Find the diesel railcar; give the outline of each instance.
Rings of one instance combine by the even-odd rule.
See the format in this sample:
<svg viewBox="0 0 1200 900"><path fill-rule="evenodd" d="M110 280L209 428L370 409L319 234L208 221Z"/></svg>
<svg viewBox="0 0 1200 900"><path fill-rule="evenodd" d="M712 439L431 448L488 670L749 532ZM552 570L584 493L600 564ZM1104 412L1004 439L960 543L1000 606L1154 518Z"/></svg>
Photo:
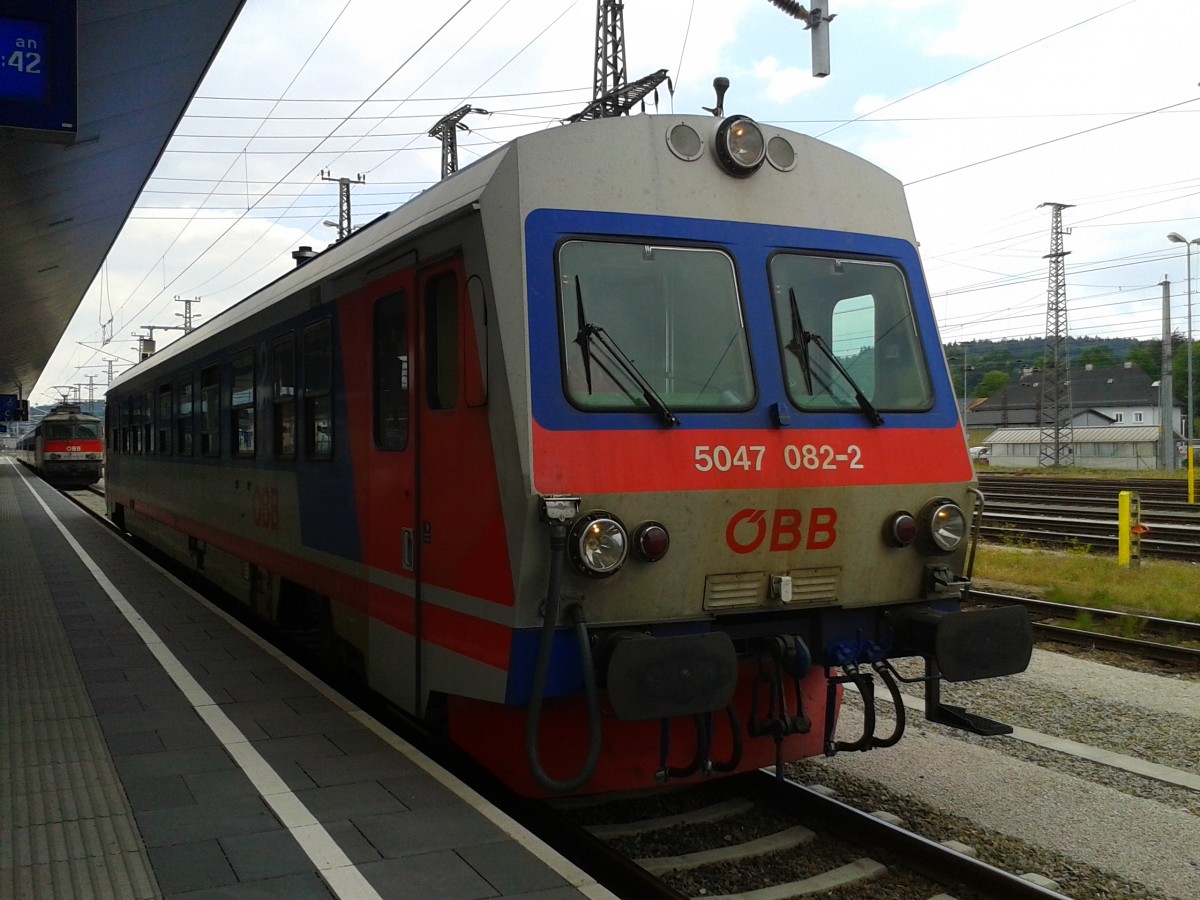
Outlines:
<svg viewBox="0 0 1200 900"><path fill-rule="evenodd" d="M60 487L85 487L96 483L102 478L104 455L103 422L99 417L83 412L78 404L61 403L55 406L33 428L18 439L15 450L16 457L46 481Z"/></svg>
<svg viewBox="0 0 1200 900"><path fill-rule="evenodd" d="M515 139L318 254L132 369L108 391L106 501L113 521L171 554L284 630L312 643L397 706L430 722L517 789L533 794L627 789L895 742L904 728L893 658L925 659L927 716L987 734L1007 727L939 703L939 683L1018 673L1031 657L1030 626L1022 610L962 611L979 495L900 183L870 163L816 139L741 117L644 115L576 123ZM845 683L870 694L881 683L896 701L897 728L877 735L871 703L864 722L837 723Z"/></svg>

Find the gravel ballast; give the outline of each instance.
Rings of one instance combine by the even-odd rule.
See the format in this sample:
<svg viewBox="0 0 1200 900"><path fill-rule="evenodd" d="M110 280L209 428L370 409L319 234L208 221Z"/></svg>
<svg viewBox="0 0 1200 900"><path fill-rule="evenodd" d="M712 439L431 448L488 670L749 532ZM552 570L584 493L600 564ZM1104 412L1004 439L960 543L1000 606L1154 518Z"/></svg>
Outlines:
<svg viewBox="0 0 1200 900"><path fill-rule="evenodd" d="M851 780L855 783L875 782L882 791L975 823L979 828L1081 863L1081 867L1114 874L1116 882L1137 882L1166 897L1200 898L1200 793L1032 746L1007 738L973 738L929 723L910 711L907 736L894 749L844 754L795 766L793 775L803 782ZM1009 678L943 687L943 701L1001 721L1195 773L1200 751L1200 683L1188 679L1135 672L1064 654L1038 650L1027 673ZM1136 886L1114 891L1099 886L1077 897L1140 896ZM849 695L841 732L856 732L860 712Z"/></svg>

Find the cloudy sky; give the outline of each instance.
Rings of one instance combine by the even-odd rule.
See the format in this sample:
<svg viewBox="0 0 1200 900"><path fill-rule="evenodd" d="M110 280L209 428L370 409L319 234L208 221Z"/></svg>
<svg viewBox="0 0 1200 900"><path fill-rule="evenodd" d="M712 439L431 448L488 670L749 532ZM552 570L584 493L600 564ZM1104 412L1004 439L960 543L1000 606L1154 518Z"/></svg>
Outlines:
<svg viewBox="0 0 1200 900"><path fill-rule="evenodd" d="M831 75L812 78L810 35L767 0L625 0L625 29L630 79L666 68L675 90L659 92L659 111L694 113L713 103L712 79L721 74L732 80L725 108L827 140L888 169L905 184L944 341L1043 335L1045 328L1052 203L1073 204L1063 215L1070 334L1151 338L1161 334L1162 281L1171 280L1174 327L1186 330L1185 246L1167 241L1169 231L1200 239L1200 4L1193 0L1072 0L1020 5L967 0L830 0ZM492 112L469 117L458 150L463 165L516 135L556 125L591 99L596 0L452 0L444 5L391 0L249 0L32 397L48 400L50 385L81 382L89 367L113 356L119 370L134 358L131 334L147 324L176 325L182 298L200 298L195 310L207 319L292 266L290 252L303 243L322 248L336 237L337 186L321 174L365 180L352 188L354 223L362 224L431 184L439 175L440 148L426 133L437 119L467 102ZM1191 266L1200 284L1199 244ZM160 346L179 332L157 332Z"/></svg>

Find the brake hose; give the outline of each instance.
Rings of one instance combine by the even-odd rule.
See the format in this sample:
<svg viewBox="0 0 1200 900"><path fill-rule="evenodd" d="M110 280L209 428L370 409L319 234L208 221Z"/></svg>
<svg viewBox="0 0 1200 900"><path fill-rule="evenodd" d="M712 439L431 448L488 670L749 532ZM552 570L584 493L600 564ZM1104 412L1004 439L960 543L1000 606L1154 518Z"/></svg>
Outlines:
<svg viewBox="0 0 1200 900"><path fill-rule="evenodd" d="M551 556L549 581L529 706L526 731L526 750L532 773L539 784L548 791L567 792L577 789L592 777L598 762L601 749L601 710L587 629L582 607L576 602L567 609L579 645L583 682L588 707L589 741L587 758L578 773L567 780L553 779L542 766L538 744L542 706L545 696L561 597L562 577L567 544L567 525L555 522L551 526Z"/></svg>

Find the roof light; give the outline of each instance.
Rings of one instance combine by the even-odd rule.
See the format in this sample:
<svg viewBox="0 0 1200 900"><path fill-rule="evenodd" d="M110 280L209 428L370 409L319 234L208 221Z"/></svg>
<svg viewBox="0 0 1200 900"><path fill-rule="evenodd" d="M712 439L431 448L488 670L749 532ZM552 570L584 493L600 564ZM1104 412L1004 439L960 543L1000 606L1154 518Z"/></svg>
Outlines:
<svg viewBox="0 0 1200 900"><path fill-rule="evenodd" d="M724 120L717 130L715 151L719 161L726 172L737 177L746 177L754 173L761 167L766 155L766 141L760 128L753 120L744 116L733 116Z"/></svg>

